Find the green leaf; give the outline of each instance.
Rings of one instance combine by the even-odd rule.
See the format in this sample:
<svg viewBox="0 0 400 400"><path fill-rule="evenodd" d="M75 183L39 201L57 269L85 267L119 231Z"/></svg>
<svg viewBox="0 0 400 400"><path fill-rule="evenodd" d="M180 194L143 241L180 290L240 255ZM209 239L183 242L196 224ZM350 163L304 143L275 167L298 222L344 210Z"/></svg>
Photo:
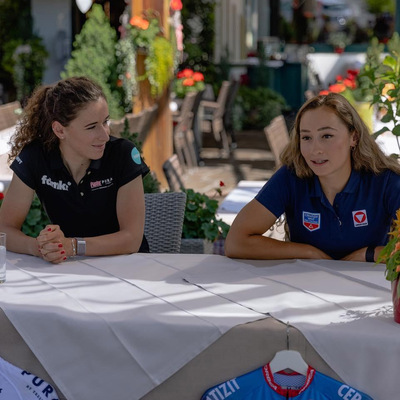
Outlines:
<svg viewBox="0 0 400 400"><path fill-rule="evenodd" d="M396 125L392 130L392 133L396 136L400 136L400 125Z"/></svg>

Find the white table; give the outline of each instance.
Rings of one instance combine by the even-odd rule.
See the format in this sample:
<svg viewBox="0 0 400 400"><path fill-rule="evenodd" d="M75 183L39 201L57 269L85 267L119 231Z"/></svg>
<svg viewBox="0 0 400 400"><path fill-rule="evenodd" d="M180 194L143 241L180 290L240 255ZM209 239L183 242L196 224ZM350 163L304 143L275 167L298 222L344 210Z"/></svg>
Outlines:
<svg viewBox="0 0 400 400"><path fill-rule="evenodd" d="M238 184L226 197L221 203L217 211L217 218L221 219L228 224L231 225L239 212L243 207L253 199L266 182L267 181L255 181L242 180ZM285 234L284 225L281 221L279 224L275 224L271 229L267 231L264 235L270 237L281 240L284 240Z"/></svg>
<svg viewBox="0 0 400 400"><path fill-rule="evenodd" d="M1 338L15 328L45 371L68 400L107 399L114 398L132 400L142 398L146 400L198 399L203 391L214 384L248 371L269 361L274 353L286 345L285 325L277 321L289 322L296 328L291 331L291 348L298 349L310 365L369 394L376 400L395 398L397 391L396 377L400 367L400 326L393 322L389 284L384 278L383 267L369 264L332 261L257 261L235 260L215 255L136 254L127 256L88 258L78 258L55 266L33 257L8 253L8 282L0 287L0 307L7 317L8 323L0 323ZM6 350L3 339L0 343L0 356L22 368L15 353ZM264 338L264 346L255 338L255 331ZM37 365L31 360L30 368Z"/></svg>

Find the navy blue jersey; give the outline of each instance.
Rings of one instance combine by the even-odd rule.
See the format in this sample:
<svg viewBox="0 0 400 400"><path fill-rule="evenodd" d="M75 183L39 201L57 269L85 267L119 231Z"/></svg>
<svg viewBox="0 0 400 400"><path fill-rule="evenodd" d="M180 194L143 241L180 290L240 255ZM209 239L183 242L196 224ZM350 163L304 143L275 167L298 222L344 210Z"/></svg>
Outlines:
<svg viewBox="0 0 400 400"><path fill-rule="evenodd" d="M290 233L290 241L313 245L335 259L339 259L356 250L364 247L385 245L388 239L387 235L396 212L400 207L400 176L393 172L388 170L378 175L372 173L352 171L351 175L344 189L336 195L333 206L330 204L322 190L319 180L317 176L302 179L297 177L294 172L284 166L279 169L264 186L257 195L256 199L277 217L285 213Z"/></svg>
<svg viewBox="0 0 400 400"><path fill-rule="evenodd" d="M306 376L295 373L286 374L282 371L273 375L268 364L251 372L233 379L217 385L207 390L203 395L201 400L282 400L290 399L303 400L372 400L372 398L350 386L322 374L309 367Z"/></svg>

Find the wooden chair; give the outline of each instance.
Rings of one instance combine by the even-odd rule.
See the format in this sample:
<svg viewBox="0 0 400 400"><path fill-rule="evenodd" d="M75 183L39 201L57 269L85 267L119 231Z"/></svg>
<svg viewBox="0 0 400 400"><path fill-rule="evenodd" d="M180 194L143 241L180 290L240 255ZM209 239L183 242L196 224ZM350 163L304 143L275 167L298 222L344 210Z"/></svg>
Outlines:
<svg viewBox="0 0 400 400"><path fill-rule="evenodd" d="M223 81L216 101L202 100L200 104L203 108L204 112L201 128L203 133L212 133L217 143L220 145L226 156L230 155L230 146L229 139L224 127L223 119L225 112L230 88L232 84L230 81Z"/></svg>
<svg viewBox="0 0 400 400"><path fill-rule="evenodd" d="M282 152L289 142L289 134L284 117L281 114L273 119L269 125L264 128L264 132L266 136L269 145L274 157L275 161L275 168L277 169L281 166L280 157Z"/></svg>
<svg viewBox="0 0 400 400"><path fill-rule="evenodd" d="M113 136L120 137L125 127L125 120L128 119L129 133L137 133L138 135L137 139L142 142L143 142L146 137L157 114L158 110L158 105L156 104L138 113L128 113L122 118L118 120L110 120L110 131Z"/></svg>
<svg viewBox="0 0 400 400"><path fill-rule="evenodd" d="M154 105L144 110L143 109L144 114L142 118L140 120L137 128L138 136L138 140L142 142L144 141L150 130L151 126L156 118L157 116L158 110L158 106L159 105L155 104Z"/></svg>
<svg viewBox="0 0 400 400"><path fill-rule="evenodd" d="M144 233L148 242L151 253L180 253L182 231L186 202L186 193L181 192L149 193L145 193L145 207L146 211Z"/></svg>
<svg viewBox="0 0 400 400"><path fill-rule="evenodd" d="M138 113L128 113L124 116L128 119L129 128L129 132L132 133L137 133L139 137L139 135L140 129L146 116L146 112L147 111L143 110Z"/></svg>
<svg viewBox="0 0 400 400"><path fill-rule="evenodd" d="M198 157L196 153L196 147L194 135L192 129L193 117L193 113L192 111L196 100L197 92L189 92L184 99L179 114L175 114L174 119L175 124L173 132L174 150L178 157L181 164L191 168L198 166Z"/></svg>
<svg viewBox="0 0 400 400"><path fill-rule="evenodd" d="M193 105L192 112L193 116L192 117L192 130L194 138L194 141L197 159L197 163L200 164L201 160L202 138L200 127L200 121L199 114L200 104L203 98L205 91L205 90L197 92L195 100Z"/></svg>
<svg viewBox="0 0 400 400"><path fill-rule="evenodd" d="M124 131L125 123L125 117L119 120L110 120L110 134L116 137L121 137L121 133Z"/></svg>
<svg viewBox="0 0 400 400"><path fill-rule="evenodd" d="M22 108L20 103L19 101L15 101L13 102L0 105L0 130L1 130L12 127L14 125L16 125L19 119L22 112Z"/></svg>
<svg viewBox="0 0 400 400"><path fill-rule="evenodd" d="M232 81L229 89L225 110L223 117L223 122L225 131L230 139L230 144L232 148L237 148L236 142L236 138L234 129L233 124L233 109L235 100L240 84L241 83L237 80Z"/></svg>
<svg viewBox="0 0 400 400"><path fill-rule="evenodd" d="M185 188L184 181L184 172L178 158L177 154L174 154L166 160L163 164L163 171L170 189L175 192L180 191Z"/></svg>

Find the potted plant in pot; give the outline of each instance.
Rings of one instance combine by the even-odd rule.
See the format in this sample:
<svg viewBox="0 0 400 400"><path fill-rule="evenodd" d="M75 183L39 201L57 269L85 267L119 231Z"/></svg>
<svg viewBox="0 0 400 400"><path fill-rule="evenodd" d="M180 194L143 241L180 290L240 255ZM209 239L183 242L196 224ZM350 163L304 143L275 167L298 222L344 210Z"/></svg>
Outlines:
<svg viewBox="0 0 400 400"><path fill-rule="evenodd" d="M400 251L400 208L396 214L396 219L394 220L392 229L389 233L390 239L379 255L376 262L379 263L385 263L386 265L385 275L387 280L391 282L392 290L393 308L394 318L395 322L400 323Z"/></svg>
<svg viewBox="0 0 400 400"><path fill-rule="evenodd" d="M196 192L192 189L183 189L187 196L183 226L181 248L181 253L192 253L190 254L207 253L209 254L214 253L223 254L223 251L214 251L214 245L219 241L224 241L229 230L230 226L215 216L218 208L218 201L202 193ZM216 189L219 194L221 189Z"/></svg>

